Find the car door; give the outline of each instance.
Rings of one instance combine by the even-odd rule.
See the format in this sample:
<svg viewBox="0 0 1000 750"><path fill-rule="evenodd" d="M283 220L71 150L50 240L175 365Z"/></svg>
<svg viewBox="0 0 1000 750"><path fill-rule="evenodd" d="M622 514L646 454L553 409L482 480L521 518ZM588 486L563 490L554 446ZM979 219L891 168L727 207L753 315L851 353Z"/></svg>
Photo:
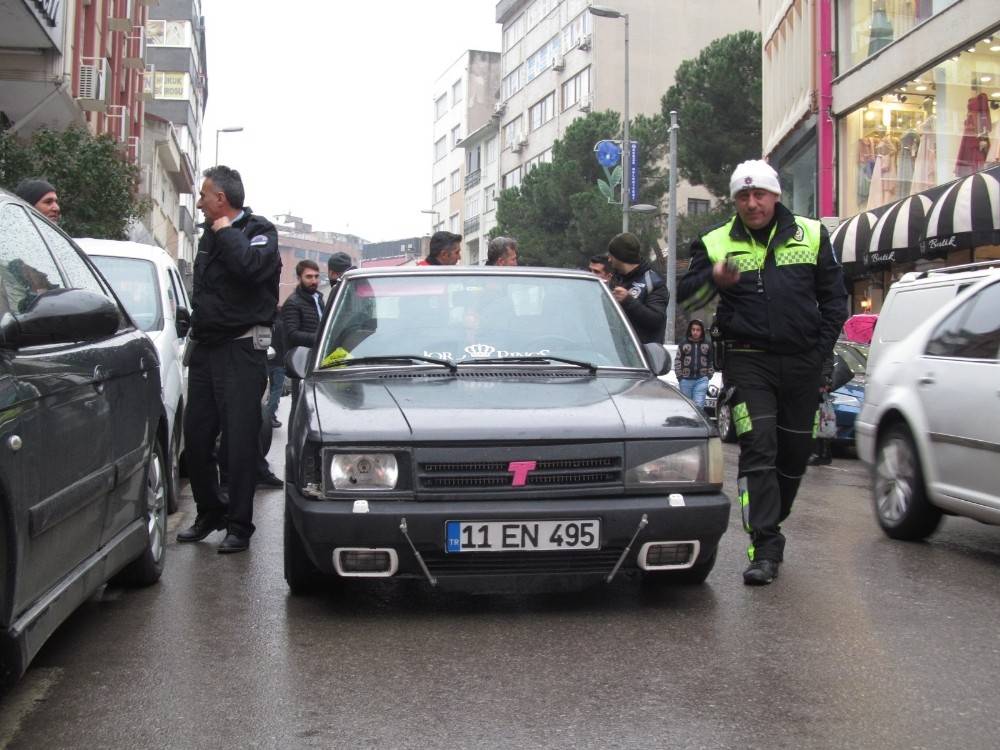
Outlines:
<svg viewBox="0 0 1000 750"><path fill-rule="evenodd" d="M12 600L14 614L22 611L99 549L109 496L114 483L109 402L104 385L109 366L103 348L92 344L61 344L27 347L3 353L18 394L8 408L17 412L16 430L5 434L0 449L5 455L0 464L20 485L7 499L17 549L13 556L17 571ZM4 304L11 312L23 312L34 297L67 284L27 212L18 205L0 205L0 282Z"/></svg>
<svg viewBox="0 0 1000 750"><path fill-rule="evenodd" d="M144 471L154 433L150 429L160 411L161 398L156 349L147 336L132 325L123 314L121 327L115 338L102 346L105 363L105 386L113 429L111 435L111 456L115 472L115 486L110 498L105 526L101 539L102 545L144 512ZM71 241L43 220L37 219L40 231L71 286L103 294L118 303L114 295Z"/></svg>
<svg viewBox="0 0 1000 750"><path fill-rule="evenodd" d="M927 419L936 477L935 491L971 502L1000 508L1000 488L997 465L1000 460L1000 280L980 289L943 320L932 332L918 365L916 390Z"/></svg>

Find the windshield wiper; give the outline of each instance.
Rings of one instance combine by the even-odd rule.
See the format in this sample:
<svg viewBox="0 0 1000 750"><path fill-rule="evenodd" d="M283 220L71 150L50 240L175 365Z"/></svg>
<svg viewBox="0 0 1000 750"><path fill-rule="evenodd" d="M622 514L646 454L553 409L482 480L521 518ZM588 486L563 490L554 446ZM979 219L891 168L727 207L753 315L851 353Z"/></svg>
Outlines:
<svg viewBox="0 0 1000 750"><path fill-rule="evenodd" d="M573 365L588 370L590 374L597 374L597 366L588 362L556 356L547 355L545 356L523 356L509 357L475 358L462 360L457 363L459 364L487 363L491 364L514 363L559 363Z"/></svg>
<svg viewBox="0 0 1000 750"><path fill-rule="evenodd" d="M417 355L405 354L393 355L369 356L354 358L346 358L337 360L321 369L327 369L335 367L368 364L400 362L415 362L413 361L425 362L446 367L449 371L453 373L457 372L457 367L454 363L447 360Z"/></svg>

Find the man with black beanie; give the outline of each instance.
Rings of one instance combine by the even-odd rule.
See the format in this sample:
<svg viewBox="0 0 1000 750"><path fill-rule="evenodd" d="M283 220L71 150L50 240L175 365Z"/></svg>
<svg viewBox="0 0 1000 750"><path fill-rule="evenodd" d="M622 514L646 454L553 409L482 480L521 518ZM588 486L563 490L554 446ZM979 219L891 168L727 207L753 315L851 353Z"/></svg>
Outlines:
<svg viewBox="0 0 1000 750"><path fill-rule="evenodd" d="M43 179L35 178L21 180L14 190L15 194L55 224L59 222L61 215L61 211L55 189L49 182Z"/></svg>
<svg viewBox="0 0 1000 750"><path fill-rule="evenodd" d="M630 233L622 233L615 236L607 246L614 275L610 283L613 296L617 300L642 343L663 343L666 329L666 312L669 296L664 280L652 267L650 263L642 258L640 242L636 236Z"/></svg>

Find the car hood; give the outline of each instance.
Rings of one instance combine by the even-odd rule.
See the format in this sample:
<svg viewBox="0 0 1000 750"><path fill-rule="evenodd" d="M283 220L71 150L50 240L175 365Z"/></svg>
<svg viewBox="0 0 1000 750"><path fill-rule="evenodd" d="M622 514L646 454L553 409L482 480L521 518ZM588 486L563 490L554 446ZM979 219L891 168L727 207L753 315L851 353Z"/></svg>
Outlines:
<svg viewBox="0 0 1000 750"><path fill-rule="evenodd" d="M426 376L396 373L382 377L319 379L310 382L318 430L324 441L464 441L487 440L508 441L545 440L565 441L707 436L708 424L677 392L651 376L591 376L562 373L536 376L509 374L498 376L472 372L455 377L443 375Z"/></svg>

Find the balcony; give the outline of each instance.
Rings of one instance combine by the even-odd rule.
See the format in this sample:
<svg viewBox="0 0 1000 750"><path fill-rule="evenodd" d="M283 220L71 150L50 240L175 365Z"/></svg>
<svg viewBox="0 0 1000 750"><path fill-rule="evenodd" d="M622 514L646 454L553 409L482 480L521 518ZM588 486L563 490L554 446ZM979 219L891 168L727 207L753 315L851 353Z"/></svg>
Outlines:
<svg viewBox="0 0 1000 750"><path fill-rule="evenodd" d="M480 184L482 175L482 171L478 169L466 175L465 182L465 189L467 190Z"/></svg>
<svg viewBox="0 0 1000 750"><path fill-rule="evenodd" d="M196 230L193 218L187 207L182 205L183 206L179 206L179 219L178 223L179 229L182 233L193 239Z"/></svg>
<svg viewBox="0 0 1000 750"><path fill-rule="evenodd" d="M478 232L480 225L480 216L475 216L469 218L464 221L463 228L466 235Z"/></svg>

